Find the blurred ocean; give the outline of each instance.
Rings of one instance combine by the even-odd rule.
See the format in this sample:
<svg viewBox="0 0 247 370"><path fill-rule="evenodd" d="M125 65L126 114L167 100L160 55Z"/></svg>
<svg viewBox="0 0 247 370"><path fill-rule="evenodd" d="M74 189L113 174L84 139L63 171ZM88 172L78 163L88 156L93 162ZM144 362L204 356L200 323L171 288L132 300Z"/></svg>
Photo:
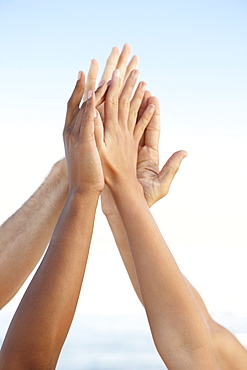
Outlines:
<svg viewBox="0 0 247 370"><path fill-rule="evenodd" d="M144 312L136 314L90 314L77 312L70 331L64 346L57 366L57 370L138 370L160 370L165 368L154 347ZM247 316L239 316L228 313L214 316L218 322L222 324L235 334L247 350ZM2 341L12 315L8 312L1 312L0 315L1 320L0 339Z"/></svg>

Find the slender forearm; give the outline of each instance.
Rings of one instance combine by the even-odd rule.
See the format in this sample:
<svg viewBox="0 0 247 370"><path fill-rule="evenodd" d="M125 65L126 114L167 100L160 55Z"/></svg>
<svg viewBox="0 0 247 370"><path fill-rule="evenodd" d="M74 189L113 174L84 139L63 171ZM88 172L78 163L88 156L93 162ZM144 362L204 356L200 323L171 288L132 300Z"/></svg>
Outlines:
<svg viewBox="0 0 247 370"><path fill-rule="evenodd" d="M130 279L134 289L141 303L143 303L139 284L133 259L129 245L128 239L124 228L122 220L119 213L106 216L117 246Z"/></svg>
<svg viewBox="0 0 247 370"><path fill-rule="evenodd" d="M128 240L121 217L117 209L113 213L105 214L110 227L116 243L125 266L134 289L138 297L143 305L143 300L141 294L140 288L136 271ZM202 314L207 322L211 323L213 321L200 295L187 279L184 276L195 298L200 309Z"/></svg>
<svg viewBox="0 0 247 370"><path fill-rule="evenodd" d="M97 201L97 197L77 195L68 198L64 209L61 214L50 244L44 258L24 296L11 324L2 347L0 369L4 369L7 363L9 369L40 369L51 369L55 367L60 351L70 326L76 306L85 270L91 238Z"/></svg>
<svg viewBox="0 0 247 370"><path fill-rule="evenodd" d="M153 336L158 350L169 368L181 368L181 362L185 368L196 368L205 360L205 366L200 368L211 369L216 368L209 341L207 330L189 287L162 237L145 201L141 190L135 185L127 187L125 183L121 189L121 185L112 189L114 198L121 216L128 238L138 278L145 308L148 316Z"/></svg>
<svg viewBox="0 0 247 370"><path fill-rule="evenodd" d="M25 204L0 227L0 309L4 306L16 293L38 262L45 250L50 240L53 231L66 199L68 188L67 176L64 168L65 164L59 161L53 168L44 182L36 192L27 200Z"/></svg>

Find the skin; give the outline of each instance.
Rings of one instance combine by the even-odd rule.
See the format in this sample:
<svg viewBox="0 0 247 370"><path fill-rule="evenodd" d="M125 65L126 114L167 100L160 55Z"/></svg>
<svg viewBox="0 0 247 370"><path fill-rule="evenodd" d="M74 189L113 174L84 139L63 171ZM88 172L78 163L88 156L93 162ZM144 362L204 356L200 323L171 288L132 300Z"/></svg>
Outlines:
<svg viewBox="0 0 247 370"><path fill-rule="evenodd" d="M187 283L179 269L150 212L146 202L142 187L138 181L136 173L138 146L142 136L155 111L155 105L149 103L138 120L137 115L144 97L146 85L141 81L135 91L132 100L131 98L138 75L137 69L131 72L121 93L121 79L119 70L115 70L105 99L104 114L104 126L99 118L96 121L95 137L100 155L106 183L110 189L122 220L131 251L143 301L156 347L166 366L170 369L219 369L212 350L207 328L196 302Z"/></svg>
<svg viewBox="0 0 247 370"><path fill-rule="evenodd" d="M0 226L0 309L4 307L13 297L18 291L37 264L42 256L50 240L56 224L63 208L68 194L68 174L65 159L56 163L47 177L44 182L34 194L25 202L23 206L19 209ZM85 88L79 78L66 114L68 123L79 112L79 104L82 94L84 102L87 98L89 88L94 84L93 90L95 90L95 80L93 81L94 76L97 76L98 69L97 68L98 64L96 60L92 60ZM100 94L96 93L96 98ZM81 72L79 72L79 77L81 76Z"/></svg>
<svg viewBox="0 0 247 370"><path fill-rule="evenodd" d="M137 167L137 176L138 180L142 186L146 201L150 208L157 201L167 195L172 181L187 153L183 151L179 151L173 154L160 171L159 168L159 153L158 149L160 132L160 116L159 103L157 99L151 96L150 92L146 91L139 112L140 117L148 103L156 106L155 112L145 131L140 143L138 150ZM188 280L184 277L186 280L205 320L209 332L214 353L220 368L227 370L245 370L247 366L247 352L245 349L232 333L213 320L208 311L203 300L197 290L192 286ZM121 217L118 210L110 190L106 184L101 197L102 210L106 216L127 271L136 293L143 305L143 300L129 244ZM119 60L116 53L111 59L111 54L108 60L108 63L103 74L102 79L108 81L114 69L118 66L121 72L122 80L125 81L130 72L130 64L126 67L126 58ZM128 45L127 50L131 50Z"/></svg>
<svg viewBox="0 0 247 370"><path fill-rule="evenodd" d="M38 262L45 250L48 244L57 221L65 202L68 190L67 170L64 159L55 164L50 173L38 190L26 201L24 205L11 216L0 228L0 308L3 308L17 292Z"/></svg>
<svg viewBox="0 0 247 370"><path fill-rule="evenodd" d="M94 137L94 122L95 108L105 92L107 85L105 84L99 88L96 95L91 91L88 96L88 100L79 109L79 104L82 97L84 86L84 75L81 73L75 89L69 101L64 131L64 138L69 184L68 196L51 239L48 249L17 310L11 323L3 343L0 354L0 369L18 370L37 369L55 369L58 358L72 321L79 296L86 266L93 228L95 213L99 197L104 187L104 179L101 164Z"/></svg>
<svg viewBox="0 0 247 370"><path fill-rule="evenodd" d="M24 205L0 227L0 304L1 308L13 297L37 263L42 255L49 241L55 225L64 205L68 191L67 171L64 159L54 165L48 177L37 191ZM161 171L159 173L158 149L159 129L159 115L157 111L157 102L151 98L151 93L146 91L139 112L140 117L148 101L156 105L155 113L145 132L146 144L142 151L138 150L138 161L137 170L138 178L143 188L146 200L149 206L167 194L173 178L186 152L181 151L173 154ZM210 316L202 299L197 291L190 285L191 290L206 321L209 331L215 355L222 369L246 369L247 363L247 352L232 334L213 320ZM127 270L139 299L143 302L134 264L123 224L110 190L106 185L102 194L102 208L110 225ZM109 81L113 70L118 67L122 76L124 82L132 69L136 68L138 61L137 55L133 57L128 65L127 63L131 52L131 46L126 43L121 54L119 48L113 48L108 60L101 80ZM86 101L89 89L94 90L98 71L98 64L96 60L92 60L86 83L83 101ZM78 111L83 89L80 79L72 96L73 103L68 110L67 119L71 119ZM103 103L98 109L103 112ZM141 142L142 147L145 139L143 135Z"/></svg>

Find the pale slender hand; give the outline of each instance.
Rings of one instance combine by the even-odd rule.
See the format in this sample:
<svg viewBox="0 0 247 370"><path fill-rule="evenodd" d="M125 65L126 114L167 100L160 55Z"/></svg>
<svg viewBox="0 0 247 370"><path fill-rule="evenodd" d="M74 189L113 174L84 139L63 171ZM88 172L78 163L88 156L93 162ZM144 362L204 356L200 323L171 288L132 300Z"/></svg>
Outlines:
<svg viewBox="0 0 247 370"><path fill-rule="evenodd" d="M146 91L140 108L138 117L141 117L148 104L151 104L155 105L155 112L146 129L141 140L138 150L137 165L137 177L143 188L143 190L148 206L150 207L161 198L167 195L171 184L179 168L182 161L188 154L184 151L178 151L171 156L161 170L159 170L159 149L158 151L160 132L160 111L159 102L157 98L151 96L150 92ZM101 198L102 209L105 215L115 214L119 213L109 188L106 187L103 192Z"/></svg>
<svg viewBox="0 0 247 370"><path fill-rule="evenodd" d="M145 91L146 83L140 82L134 93L133 98L131 98L139 73L137 70L133 70L126 81L123 89L119 96L121 88L121 79L119 70L115 70L108 90L105 99L105 106L104 135L103 132L103 127L99 124L95 132L96 139L101 158L102 165L104 170L105 181L107 185L111 185L127 175L129 180L136 181L137 149L142 135L154 112L155 106L150 103L144 111L142 116L137 121L137 116Z"/></svg>
<svg viewBox="0 0 247 370"><path fill-rule="evenodd" d="M123 48L121 53L120 54L120 50L116 47L113 48L109 56L102 76L101 81L108 81L111 79L113 71L118 68L120 72L121 82L121 86L125 86L124 85L132 70L136 69L136 68L138 64L138 58L135 54L131 59L129 63L128 63L131 53L132 50L130 45L129 44L125 44Z"/></svg>
<svg viewBox="0 0 247 370"><path fill-rule="evenodd" d="M98 61L96 59L92 59L91 61L89 70L87 76L84 92L83 97L83 101L86 101L88 98L88 93L90 90L95 91L96 87L97 79L98 75L99 67Z"/></svg>

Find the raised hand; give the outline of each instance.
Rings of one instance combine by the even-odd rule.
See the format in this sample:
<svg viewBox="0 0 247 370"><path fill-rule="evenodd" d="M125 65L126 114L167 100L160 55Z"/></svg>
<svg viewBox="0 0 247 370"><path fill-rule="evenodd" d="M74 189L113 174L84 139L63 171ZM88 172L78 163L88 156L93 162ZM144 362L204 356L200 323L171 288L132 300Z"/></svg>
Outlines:
<svg viewBox="0 0 247 370"><path fill-rule="evenodd" d="M137 163L137 177L143 188L143 190L148 206L150 207L161 198L167 195L171 184L179 168L182 161L188 154L184 151L178 151L171 156L161 170L159 170L159 148L160 126L160 108L158 99L156 97L152 97L150 92L146 90L138 114L138 118L140 118L148 105L155 105L155 111L142 137L138 148ZM106 186L101 197L102 209L105 215L116 214L119 212L118 211L110 191Z"/></svg>
<svg viewBox="0 0 247 370"><path fill-rule="evenodd" d="M128 77L132 70L133 70L137 67L138 63L138 58L135 54L132 58L129 63L128 63L131 53L131 47L129 44L125 44L123 48L121 53L120 54L120 50L116 47L113 48L109 56L102 76L101 81L108 81L111 79L113 71L117 68L120 72L121 82L122 86L123 86Z"/></svg>
<svg viewBox="0 0 247 370"><path fill-rule="evenodd" d="M91 90L88 91L88 99L79 107L83 95L85 82L84 75L81 71L75 88L70 99L69 99L67 112L64 131L64 138L67 164L68 170L70 191L72 187L76 191L89 191L93 189L101 191L103 189L104 183L101 165L94 137L94 122L95 114L97 114L96 107L102 100L107 88L107 84L102 84L95 93Z"/></svg>
<svg viewBox="0 0 247 370"><path fill-rule="evenodd" d="M115 70L112 78L111 83L106 95L104 111L105 111L104 128L104 134L99 122L95 132L97 144L99 150L104 171L105 181L109 186L120 181L127 176L129 181L133 180L135 183L136 177L137 151L139 143L144 131L154 112L154 105L149 104L144 111L141 117L137 121L137 116L145 91L146 83L140 82L136 90L132 99L131 98L139 73L137 70L132 70L121 93L121 79L119 70Z"/></svg>
<svg viewBox="0 0 247 370"><path fill-rule="evenodd" d="M150 97L148 91L143 100L143 105L140 110L140 116L146 104L152 104L156 106L155 111L145 131L138 150L137 171L137 177L143 188L144 194L149 207L153 205L157 201L166 195L183 159L187 156L186 152L181 150L173 154L162 168L160 172L159 167L159 152L160 122L160 108L158 99L155 97Z"/></svg>
<svg viewBox="0 0 247 370"><path fill-rule="evenodd" d="M198 366L203 364L205 369L216 369L217 367L211 348L207 328L188 285L180 271L153 218L147 206L142 187L138 181L136 171L138 146L147 126L150 122L155 110L155 105L147 101L147 107L143 107L143 112L141 116L137 117L144 95L145 84L140 82L131 100L131 98L138 75L138 71L134 70L130 74L119 97L119 92L121 88L120 73L115 70L109 88L106 94L104 107L105 113L104 125L96 119L95 137L101 160L106 184L109 186L118 209L124 231L125 239L128 243L133 261L140 292L148 318L154 341L161 357L168 368L180 369L183 363L184 369L198 369ZM152 147L152 139L145 137L141 146ZM122 255L127 255L126 249ZM129 262L125 259L126 267ZM151 143L146 143L149 139Z"/></svg>

